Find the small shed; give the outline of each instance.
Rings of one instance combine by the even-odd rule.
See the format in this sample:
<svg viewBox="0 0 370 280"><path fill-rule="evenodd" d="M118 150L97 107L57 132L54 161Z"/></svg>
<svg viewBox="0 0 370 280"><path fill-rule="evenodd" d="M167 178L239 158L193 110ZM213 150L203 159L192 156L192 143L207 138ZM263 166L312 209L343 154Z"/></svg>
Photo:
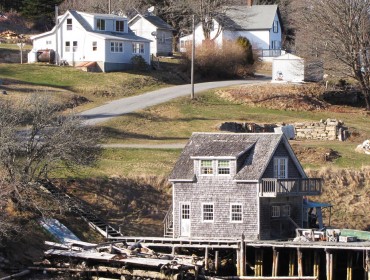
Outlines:
<svg viewBox="0 0 370 280"><path fill-rule="evenodd" d="M304 81L305 74L304 63L304 59L289 53L282 55L273 59L272 72L272 82L293 82L298 83Z"/></svg>

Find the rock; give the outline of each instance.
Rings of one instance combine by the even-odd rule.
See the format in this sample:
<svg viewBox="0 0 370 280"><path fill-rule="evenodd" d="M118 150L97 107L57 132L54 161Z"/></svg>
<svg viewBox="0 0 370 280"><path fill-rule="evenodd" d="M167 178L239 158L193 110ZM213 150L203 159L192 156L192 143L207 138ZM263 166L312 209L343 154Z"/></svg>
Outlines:
<svg viewBox="0 0 370 280"><path fill-rule="evenodd" d="M358 145L355 150L357 152L366 154L370 155L370 140L365 140L362 144Z"/></svg>

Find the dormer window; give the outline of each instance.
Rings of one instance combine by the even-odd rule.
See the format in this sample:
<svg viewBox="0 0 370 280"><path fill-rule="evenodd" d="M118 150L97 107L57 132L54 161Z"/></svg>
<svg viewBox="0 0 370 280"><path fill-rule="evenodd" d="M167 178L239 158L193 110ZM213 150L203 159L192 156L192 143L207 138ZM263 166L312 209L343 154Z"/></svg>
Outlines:
<svg viewBox="0 0 370 280"><path fill-rule="evenodd" d="M72 19L67 19L67 30L72 30Z"/></svg>
<svg viewBox="0 0 370 280"><path fill-rule="evenodd" d="M204 175L212 175L213 173L213 164L212 160L201 160L201 166L200 164L201 168L200 173Z"/></svg>
<svg viewBox="0 0 370 280"><path fill-rule="evenodd" d="M116 21L116 31L119 32L124 32L124 21Z"/></svg>
<svg viewBox="0 0 370 280"><path fill-rule="evenodd" d="M230 161L228 160L218 160L218 174L221 175L226 175L230 174Z"/></svg>
<svg viewBox="0 0 370 280"><path fill-rule="evenodd" d="M105 20L103 19L97 19L97 30L104 31L105 29Z"/></svg>

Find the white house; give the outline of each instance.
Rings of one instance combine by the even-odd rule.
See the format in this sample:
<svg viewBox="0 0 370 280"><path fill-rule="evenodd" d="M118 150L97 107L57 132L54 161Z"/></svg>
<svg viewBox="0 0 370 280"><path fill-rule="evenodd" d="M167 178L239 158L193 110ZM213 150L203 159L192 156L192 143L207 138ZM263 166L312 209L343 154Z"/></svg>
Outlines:
<svg viewBox="0 0 370 280"><path fill-rule="evenodd" d="M173 49L173 33L174 29L168 24L160 18L150 13L144 15L138 14L131 19L128 24L131 30L137 35L153 41L150 48L150 53L156 56L163 56L172 55Z"/></svg>
<svg viewBox="0 0 370 280"><path fill-rule="evenodd" d="M97 66L95 70L104 72L125 70L132 68L131 58L137 55L142 56L147 63L150 64L150 40L138 36L129 30L127 18L115 15L99 14L93 14L69 10L63 15L58 17L58 24L50 31L31 37L33 41L33 49L29 55L29 62L37 62L43 50L54 50L57 63L67 63L74 66L84 63L93 63Z"/></svg>
<svg viewBox="0 0 370 280"><path fill-rule="evenodd" d="M210 38L220 46L224 40L236 40L239 36L246 37L251 42L254 49L259 51L261 57L272 57L281 55L282 29L282 23L278 6L276 5L252 5L252 1L248 1L247 5L231 6L225 7L223 13L212 19L213 23ZM205 38L203 32L202 24L197 24L195 28L195 41L196 45L200 45ZM187 36L180 38L180 50L184 52L184 48L192 42L192 34Z"/></svg>

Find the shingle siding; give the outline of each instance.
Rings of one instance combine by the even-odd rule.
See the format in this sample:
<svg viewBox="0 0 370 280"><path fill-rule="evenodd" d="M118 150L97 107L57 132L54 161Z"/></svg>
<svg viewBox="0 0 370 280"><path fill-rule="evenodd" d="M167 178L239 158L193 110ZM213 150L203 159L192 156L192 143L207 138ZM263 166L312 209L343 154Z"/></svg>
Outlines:
<svg viewBox="0 0 370 280"><path fill-rule="evenodd" d="M192 238L240 238L243 233L246 239L257 239L258 231L258 221L257 188L256 184L237 184L230 179L226 178L211 176L200 176L197 183L193 183L174 184L174 213L175 217L174 222L174 237L180 237L180 202L190 202L191 212L190 214L191 220L190 234ZM230 205L233 203L241 203L243 210L243 223L230 222ZM214 223L209 223L202 222L202 203L213 203L214 207Z"/></svg>

